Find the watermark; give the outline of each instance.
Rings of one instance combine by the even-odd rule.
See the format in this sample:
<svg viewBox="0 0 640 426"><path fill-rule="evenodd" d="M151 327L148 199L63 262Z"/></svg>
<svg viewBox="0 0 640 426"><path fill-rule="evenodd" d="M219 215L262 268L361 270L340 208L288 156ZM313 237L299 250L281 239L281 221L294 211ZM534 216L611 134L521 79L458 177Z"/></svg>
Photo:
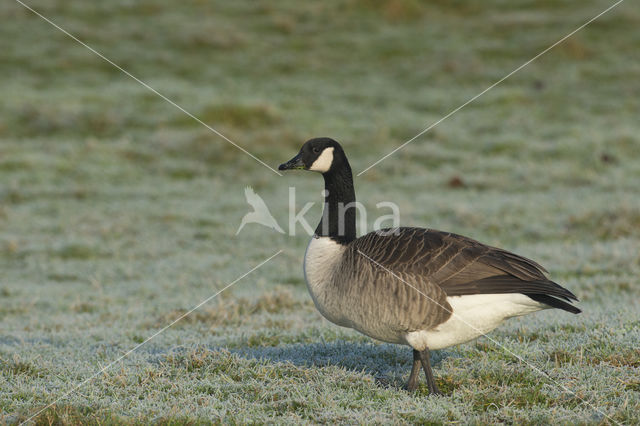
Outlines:
<svg viewBox="0 0 640 426"><path fill-rule="evenodd" d="M400 210L397 204L389 201L378 202L373 213L368 210L364 204L356 201L347 203L329 201L329 192L325 189L320 193L324 200L322 217L312 220L320 222L316 227L312 226L306 216L317 203L313 202L308 202L299 208L296 202L296 187L288 187L288 201L289 213L286 224L286 230L282 228L268 207L266 202L250 186L244 189L245 198L251 210L242 217L235 235L238 235L248 224L257 224L271 229L279 233L295 237L301 228L304 234L311 236L315 234L344 236L355 226L362 233L368 233L369 217L374 218L372 229L382 236L396 234L400 225Z"/></svg>

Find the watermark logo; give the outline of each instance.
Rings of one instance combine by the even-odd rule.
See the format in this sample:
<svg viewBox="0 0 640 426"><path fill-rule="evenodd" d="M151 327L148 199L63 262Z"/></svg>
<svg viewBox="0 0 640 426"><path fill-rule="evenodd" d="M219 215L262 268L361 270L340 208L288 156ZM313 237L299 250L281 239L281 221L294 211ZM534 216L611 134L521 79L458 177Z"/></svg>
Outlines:
<svg viewBox="0 0 640 426"><path fill-rule="evenodd" d="M314 206L316 202L307 202L301 209L297 209L296 200L296 187L289 187L289 197L288 204L289 208L288 227L287 231L282 229L270 211L265 202L250 186L244 190L246 200L253 210L245 214L236 233L237 236L247 224L258 224L272 229L280 233L295 236L299 226L309 236L314 235L314 229L307 220L305 216ZM376 204L377 216L373 224L373 229L384 236L395 233L399 227L400 219L399 207L393 202L384 201ZM345 233L345 219L347 210L352 209L356 211L359 218L357 227L362 234L368 233L368 215L367 209L363 204L356 201L345 204L339 202L337 208L338 224L337 228L340 235ZM324 214L321 218L317 218L323 230L328 229L328 215ZM326 189L321 192L322 198L327 196ZM323 206L325 213L328 205Z"/></svg>
<svg viewBox="0 0 640 426"><path fill-rule="evenodd" d="M269 210L265 202L251 187L246 187L244 193L247 202L254 210L246 214L245 214L236 233L237 236L246 224L251 223L259 224L275 230L280 233L284 233L284 231L279 225Z"/></svg>

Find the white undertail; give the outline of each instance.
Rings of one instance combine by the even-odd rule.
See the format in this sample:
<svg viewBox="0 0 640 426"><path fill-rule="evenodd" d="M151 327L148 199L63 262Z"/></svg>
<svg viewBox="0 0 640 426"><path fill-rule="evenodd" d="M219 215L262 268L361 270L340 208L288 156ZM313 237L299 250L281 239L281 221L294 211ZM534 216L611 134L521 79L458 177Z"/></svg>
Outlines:
<svg viewBox="0 0 640 426"><path fill-rule="evenodd" d="M407 333L406 340L414 349L423 350L427 347L431 349L440 349L470 341L493 330L506 320L513 317L524 315L544 309L548 307L533 300L524 294L513 293L505 294L482 294L447 297L447 301L451 306L452 316L446 321L430 330L420 330Z"/></svg>

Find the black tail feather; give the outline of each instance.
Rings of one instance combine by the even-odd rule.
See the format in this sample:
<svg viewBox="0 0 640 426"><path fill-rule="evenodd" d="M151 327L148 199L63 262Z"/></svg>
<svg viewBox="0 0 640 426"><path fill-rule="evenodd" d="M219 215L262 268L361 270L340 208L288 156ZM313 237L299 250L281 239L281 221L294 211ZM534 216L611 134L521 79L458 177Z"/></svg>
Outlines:
<svg viewBox="0 0 640 426"><path fill-rule="evenodd" d="M525 293L525 295L538 302L545 304L549 306L567 311L576 314L581 313L581 310L574 306L568 303L551 296L544 294L533 294Z"/></svg>
<svg viewBox="0 0 640 426"><path fill-rule="evenodd" d="M554 282L547 279L541 280L522 280L512 275L499 275L484 278L474 281L452 285L447 285L446 282L440 285L444 290L448 296L455 296L471 294L492 294L515 293L542 295L546 295L560 298L569 302L577 299L573 293Z"/></svg>

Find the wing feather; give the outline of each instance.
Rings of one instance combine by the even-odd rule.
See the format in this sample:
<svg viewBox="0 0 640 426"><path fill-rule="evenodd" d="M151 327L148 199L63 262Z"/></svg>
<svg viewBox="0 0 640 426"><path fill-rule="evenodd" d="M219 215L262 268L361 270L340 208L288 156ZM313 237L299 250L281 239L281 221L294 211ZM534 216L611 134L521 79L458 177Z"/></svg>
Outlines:
<svg viewBox="0 0 640 426"><path fill-rule="evenodd" d="M566 309L566 305L572 306L553 298L557 297L567 301L578 300L574 294L546 277L546 270L536 262L505 250L485 245L475 240L455 234L420 228L398 228L395 233L385 230L388 235L384 235L374 232L357 239L351 245L355 250L359 250L386 268L435 294L431 287L437 287L444 296L457 296L473 294L518 293L532 295L533 299L545 304L574 312L577 308ZM393 286L394 279L387 279L384 285ZM440 296L439 301L447 301Z"/></svg>

